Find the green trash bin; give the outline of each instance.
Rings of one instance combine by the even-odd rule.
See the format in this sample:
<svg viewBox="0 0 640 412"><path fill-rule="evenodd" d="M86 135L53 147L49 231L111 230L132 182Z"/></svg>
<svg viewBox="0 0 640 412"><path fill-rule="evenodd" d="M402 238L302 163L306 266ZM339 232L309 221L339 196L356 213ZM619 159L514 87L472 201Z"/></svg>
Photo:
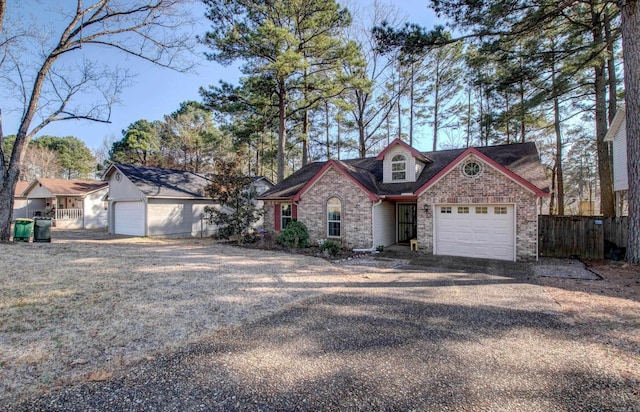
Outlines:
<svg viewBox="0 0 640 412"><path fill-rule="evenodd" d="M15 220L14 227L14 234L13 241L24 241L29 242L32 235L33 229L33 219L21 218Z"/></svg>
<svg viewBox="0 0 640 412"><path fill-rule="evenodd" d="M51 236L52 218L48 217L39 217L34 219L34 234L33 238L34 242L51 242Z"/></svg>

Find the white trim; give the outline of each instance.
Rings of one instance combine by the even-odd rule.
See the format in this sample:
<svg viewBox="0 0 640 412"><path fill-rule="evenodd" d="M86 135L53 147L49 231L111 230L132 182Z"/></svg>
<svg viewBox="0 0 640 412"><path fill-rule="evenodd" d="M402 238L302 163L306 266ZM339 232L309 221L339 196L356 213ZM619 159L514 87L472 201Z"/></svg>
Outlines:
<svg viewBox="0 0 640 412"><path fill-rule="evenodd" d="M626 118L626 110L625 105L618 108L610 125L604 138L604 141L613 142L618 131L623 122Z"/></svg>
<svg viewBox="0 0 640 412"><path fill-rule="evenodd" d="M326 232L327 238L334 239L342 239L343 233L342 228L343 230L343 202L339 197L334 195L329 197L325 202L326 226ZM340 220L329 220L329 202L333 199L337 199L340 209L339 211L340 215ZM330 228L330 222L339 222L339 230L340 234L338 236L329 234Z"/></svg>

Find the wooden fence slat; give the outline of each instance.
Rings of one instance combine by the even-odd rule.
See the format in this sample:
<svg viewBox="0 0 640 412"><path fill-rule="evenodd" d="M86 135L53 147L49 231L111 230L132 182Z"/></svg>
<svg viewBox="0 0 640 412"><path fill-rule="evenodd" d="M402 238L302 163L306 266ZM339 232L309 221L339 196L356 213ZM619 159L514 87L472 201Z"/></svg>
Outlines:
<svg viewBox="0 0 640 412"><path fill-rule="evenodd" d="M556 216L540 215L538 224L539 236L539 256L560 257L575 257L601 259L605 258L605 252L610 251L611 247L620 248L627 248L627 239L628 217L607 218L596 216Z"/></svg>

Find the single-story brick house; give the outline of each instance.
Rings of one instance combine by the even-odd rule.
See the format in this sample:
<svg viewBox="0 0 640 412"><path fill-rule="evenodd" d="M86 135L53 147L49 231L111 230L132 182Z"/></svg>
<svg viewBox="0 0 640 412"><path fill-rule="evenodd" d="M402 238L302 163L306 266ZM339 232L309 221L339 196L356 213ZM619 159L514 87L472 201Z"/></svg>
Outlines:
<svg viewBox="0 0 640 412"><path fill-rule="evenodd" d="M114 163L104 172L104 178L109 182L109 233L132 236L185 237L208 236L216 234L218 228L204 219L206 206L216 206L215 202L205 194L205 188L212 182L207 176L193 172L162 168ZM268 179L262 177L254 177L253 184L259 194L274 186Z"/></svg>
<svg viewBox="0 0 640 412"><path fill-rule="evenodd" d="M426 152L419 152L397 138L376 157L347 160L332 160L308 164L260 196L265 205L265 230L279 232L293 218L307 225L312 242L328 239L339 241L346 248L374 250L379 247L416 241L420 252L433 254L528 261L537 259L539 199L548 195L548 183L534 143L528 143Z"/></svg>

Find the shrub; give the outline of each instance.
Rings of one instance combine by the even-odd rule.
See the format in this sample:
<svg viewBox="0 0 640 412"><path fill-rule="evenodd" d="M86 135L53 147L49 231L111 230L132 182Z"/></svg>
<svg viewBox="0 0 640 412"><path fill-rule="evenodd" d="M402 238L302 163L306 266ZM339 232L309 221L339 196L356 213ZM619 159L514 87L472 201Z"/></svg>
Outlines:
<svg viewBox="0 0 640 412"><path fill-rule="evenodd" d="M307 228L302 222L296 221L290 221L287 225L279 234L277 238L277 242L282 245L286 247L292 248L302 248L308 246L309 237Z"/></svg>
<svg viewBox="0 0 640 412"><path fill-rule="evenodd" d="M324 253L329 255L334 256L338 254L340 250L340 246L337 242L330 240L325 240L320 246L320 250Z"/></svg>

